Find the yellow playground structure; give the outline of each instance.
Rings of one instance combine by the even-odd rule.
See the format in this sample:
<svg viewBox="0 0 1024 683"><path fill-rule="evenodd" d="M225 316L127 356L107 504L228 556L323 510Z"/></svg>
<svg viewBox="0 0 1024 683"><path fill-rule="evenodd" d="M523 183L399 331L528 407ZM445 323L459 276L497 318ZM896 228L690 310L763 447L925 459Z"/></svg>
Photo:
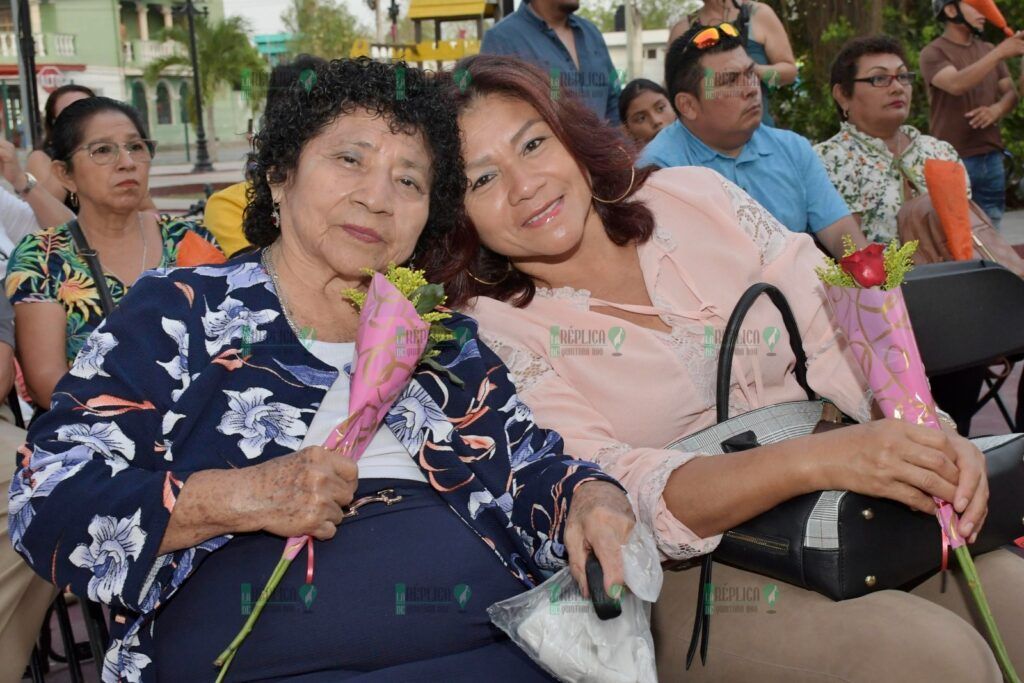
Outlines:
<svg viewBox="0 0 1024 683"><path fill-rule="evenodd" d="M486 18L499 20L501 11L498 0L411 0L408 12L409 19L413 20L415 40L414 44L389 43L379 44L363 39L355 41L349 55L354 58L364 56L383 61L404 61L412 63L437 62L439 69L443 62L457 61L463 57L479 53ZM474 21L476 26L476 37L442 40L442 24L446 22L463 22ZM423 40L425 22L433 22L434 40Z"/></svg>

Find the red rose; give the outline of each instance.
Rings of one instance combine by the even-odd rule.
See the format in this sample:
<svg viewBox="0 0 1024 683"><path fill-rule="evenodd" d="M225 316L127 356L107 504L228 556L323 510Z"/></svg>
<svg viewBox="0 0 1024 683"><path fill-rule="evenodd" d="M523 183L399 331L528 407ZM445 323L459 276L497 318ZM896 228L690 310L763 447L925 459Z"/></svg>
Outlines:
<svg viewBox="0 0 1024 683"><path fill-rule="evenodd" d="M882 285L886 280L883 253L884 249L883 245L875 243L841 259L839 263L842 269L852 276L861 287L866 288Z"/></svg>

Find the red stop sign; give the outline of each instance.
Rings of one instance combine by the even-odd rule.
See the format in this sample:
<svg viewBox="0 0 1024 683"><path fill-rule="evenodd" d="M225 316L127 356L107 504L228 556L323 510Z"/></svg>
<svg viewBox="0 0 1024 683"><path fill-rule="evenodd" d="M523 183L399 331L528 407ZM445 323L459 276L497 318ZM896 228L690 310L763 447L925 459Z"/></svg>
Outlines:
<svg viewBox="0 0 1024 683"><path fill-rule="evenodd" d="M51 93L59 87L67 83L66 75L58 68L54 66L43 66L37 72L37 80L40 85L47 93Z"/></svg>

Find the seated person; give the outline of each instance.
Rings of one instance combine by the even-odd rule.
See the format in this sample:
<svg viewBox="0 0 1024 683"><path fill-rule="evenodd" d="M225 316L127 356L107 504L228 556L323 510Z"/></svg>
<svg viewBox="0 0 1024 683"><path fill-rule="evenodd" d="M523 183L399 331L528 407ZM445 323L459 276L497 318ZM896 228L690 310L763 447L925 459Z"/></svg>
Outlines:
<svg viewBox="0 0 1024 683"><path fill-rule="evenodd" d="M150 171L155 147L138 112L129 105L102 96L78 100L66 107L56 121L52 150L54 154L54 172L68 190L77 196L79 210L76 221L91 249L97 252L111 298L115 306L145 270L175 265L180 245L191 236L217 244L203 226L145 211ZM88 263L75 246L69 222L46 228L20 240L8 264L5 293L15 306L17 349L29 394L37 407L48 408L53 389L104 317L101 294ZM21 187L26 174L15 167L13 187ZM38 187L29 191L29 195L50 195Z"/></svg>
<svg viewBox="0 0 1024 683"><path fill-rule="evenodd" d="M661 129L678 119L668 99L666 90L653 81L643 78L638 78L627 84L621 92L619 102L620 118L627 133L642 147L651 141Z"/></svg>
<svg viewBox="0 0 1024 683"><path fill-rule="evenodd" d="M315 540L315 603L294 609L307 572L305 553L285 571L276 600L291 596L292 604L267 610L233 660L228 680L491 681L521 683L553 680L488 619L487 606L527 590L570 561L578 581L590 546L603 564L607 591L624 581L621 548L634 524L629 502L619 486L596 466L564 455L559 436L535 425L497 357L475 339L475 323L461 315L448 322L472 333L462 347L441 343L436 361L451 367L461 384L422 365L358 462L320 446L348 414L349 374L359 313L342 299L346 289L366 286L365 271L407 261L416 249L469 237L458 221L464 185L453 106L435 79L418 69L347 59L322 66L309 93L291 88L270 108L256 142L253 201L245 219L246 236L260 249L218 266L176 269L143 277L82 351L54 394L53 406L31 427L10 495L11 542L40 575L110 607L112 622L105 679L135 681L210 681L217 674L211 663L246 623L245 583L254 601L290 537L309 535ZM398 584L440 592L465 583L468 601L426 614L395 615ZM308 348L295 335L309 327L316 335ZM246 355L237 350L248 329L254 342ZM407 97L393 98L400 68ZM359 511L340 524L351 502Z"/></svg>
<svg viewBox="0 0 1024 683"><path fill-rule="evenodd" d="M14 549L8 536L8 505L6 495L0 502L0 681L20 681L49 606L56 594L56 589L34 573ZM0 298L0 396L7 398L14 381L14 312L8 300ZM13 454L24 441L26 431L5 420L0 420L0 451ZM10 469L4 468L0 473L0 490L9 491L11 482Z"/></svg>
<svg viewBox="0 0 1024 683"><path fill-rule="evenodd" d="M924 175L925 160L930 159L961 161L951 144L922 133L905 122L909 115L916 74L908 70L905 54L899 42L887 36L858 37L845 44L833 63L831 73L832 92L841 122L840 131L830 139L815 146L827 173L869 241L887 243L897 237L897 215L905 201L927 190Z"/></svg>
<svg viewBox="0 0 1024 683"><path fill-rule="evenodd" d="M709 29L692 29L672 44L667 54L665 70L670 99L680 119L666 127L647 146L640 157L639 166L703 166L715 170L750 194L790 231L813 233L830 254L842 255L842 236L849 233L859 247L868 244L805 137L761 124L762 101L754 62L747 54L734 27L723 23L709 35Z"/></svg>
<svg viewBox="0 0 1024 683"><path fill-rule="evenodd" d="M229 257L252 246L246 238L242 228L244 211L248 202L247 194L251 185L247 180L223 189L211 195L206 202L204 218L204 225L212 233L225 254ZM273 101L283 94L307 72L312 71L325 62L322 58L303 54L298 56L291 62L279 64L272 69L268 81L265 110L269 109Z"/></svg>
<svg viewBox="0 0 1024 683"><path fill-rule="evenodd" d="M825 259L808 236L785 230L762 206L722 176L703 168L635 169L609 128L572 98L549 99L545 74L506 58L476 56L459 64L470 76L466 90L457 94L466 173L466 214L480 241L469 241L470 258L456 258L446 242L418 252L417 260L442 264L435 278L447 278L448 303L478 317L481 337L502 359L538 422L559 429L574 456L598 463L627 487L638 518L653 528L665 559L686 560L714 551L725 531L799 494L839 488L892 499L931 514L933 493L964 511L960 530L973 539L986 514L988 493L983 454L948 427L941 432L893 420L872 420L871 400L842 335L833 327L826 295L814 271ZM716 614L708 666L683 669L701 571L669 571L653 614L660 681L783 681L795 679L852 681L999 680L999 668L980 631L985 626L970 613L967 582L953 581L944 595L937 575L909 593L892 589L837 603L806 589L785 585L774 613ZM744 291L758 282L772 283L787 296L802 335L810 387L863 423L737 453L710 456L665 449L667 443L715 424L717 352L708 353L705 339L718 337ZM729 395L732 414L807 397L792 373L795 359L784 331L773 352L764 342L736 356ZM1024 560L1001 548L977 557L978 568L1013 662L1024 667ZM779 312L763 299L751 309L743 329L784 328ZM768 578L716 564L715 584L762 588ZM612 327L620 328L617 346L610 344Z"/></svg>

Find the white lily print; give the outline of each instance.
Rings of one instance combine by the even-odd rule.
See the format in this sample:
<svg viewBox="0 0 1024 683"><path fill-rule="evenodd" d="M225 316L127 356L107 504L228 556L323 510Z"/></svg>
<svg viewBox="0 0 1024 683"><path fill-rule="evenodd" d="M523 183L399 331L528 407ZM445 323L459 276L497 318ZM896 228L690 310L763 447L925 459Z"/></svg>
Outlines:
<svg viewBox="0 0 1024 683"><path fill-rule="evenodd" d="M177 401L181 395L188 387L192 379L188 368L189 340L186 327L183 322L163 317L160 322L165 333L174 340L178 349L178 354L169 361L157 361L157 363L166 370L172 379L181 382L181 386L177 389L173 390L171 396L173 401Z"/></svg>
<svg viewBox="0 0 1024 683"><path fill-rule="evenodd" d="M225 413L217 429L225 435L242 435L239 446L247 458L251 459L259 457L268 443L273 441L282 446L297 450L307 429L299 409L280 402L266 402L273 392L262 388L251 388L242 392L227 390L223 391L228 397L229 411Z"/></svg>
<svg viewBox="0 0 1024 683"><path fill-rule="evenodd" d="M220 349L229 344L235 339L245 339L250 343L262 342L266 337L266 332L259 330L257 326L271 322L278 317L279 312L269 309L254 311L243 305L240 301L227 297L218 307L216 311L210 311L208 307L202 320L205 334L208 339L205 343L208 354L213 357ZM244 336L244 329L248 329Z"/></svg>
<svg viewBox="0 0 1024 683"><path fill-rule="evenodd" d="M496 507L502 511L507 519L511 520L511 514L514 502L511 493L507 492L495 499L489 491L476 491L470 494L468 505L468 510L471 518L475 520L481 510Z"/></svg>
<svg viewBox="0 0 1024 683"><path fill-rule="evenodd" d="M385 417L385 421L398 440L414 455L419 453L427 437L425 431L430 432L432 442L438 444L449 442L454 428L443 411L425 390L419 385L418 381L412 381Z"/></svg>
<svg viewBox="0 0 1024 683"><path fill-rule="evenodd" d="M142 676L141 670L151 663L151 659L144 654L132 650L140 645L137 634L123 640L114 639L104 658L102 678L103 683L140 683Z"/></svg>
<svg viewBox="0 0 1024 683"><path fill-rule="evenodd" d="M31 458L30 469L18 474L12 479L9 491L8 528L12 544L16 550L23 553L31 562L31 556L22 543L22 537L35 515L35 510L31 504L32 499L47 497L57 485L76 474L91 458L90 450L82 446L75 446L67 451L55 454L36 447Z"/></svg>
<svg viewBox="0 0 1024 683"><path fill-rule="evenodd" d="M205 266L196 268L195 273L202 276L213 276L226 278L227 286L226 294L230 294L236 290L263 284L269 287L271 279L258 262L245 262L229 267L217 267Z"/></svg>
<svg viewBox="0 0 1024 683"><path fill-rule="evenodd" d="M88 528L92 541L90 545L79 544L72 552L69 558L73 565L90 570L93 575L88 584L88 598L110 605L115 597L120 597L128 572L129 562L140 557L147 535L140 526L141 509L137 509L132 517L119 519L109 516L94 516Z"/></svg>
<svg viewBox="0 0 1024 683"><path fill-rule="evenodd" d="M102 367L105 357L118 343L113 334L97 331L89 336L78 354L70 371L71 375L85 379L91 379L97 376L111 377Z"/></svg>
<svg viewBox="0 0 1024 683"><path fill-rule="evenodd" d="M103 455L107 465L111 467L111 477L129 466L126 461L133 460L135 455L135 444L128 438L117 424L112 422L99 422L91 424L77 424L61 426L56 429L59 440L82 444L92 451Z"/></svg>

